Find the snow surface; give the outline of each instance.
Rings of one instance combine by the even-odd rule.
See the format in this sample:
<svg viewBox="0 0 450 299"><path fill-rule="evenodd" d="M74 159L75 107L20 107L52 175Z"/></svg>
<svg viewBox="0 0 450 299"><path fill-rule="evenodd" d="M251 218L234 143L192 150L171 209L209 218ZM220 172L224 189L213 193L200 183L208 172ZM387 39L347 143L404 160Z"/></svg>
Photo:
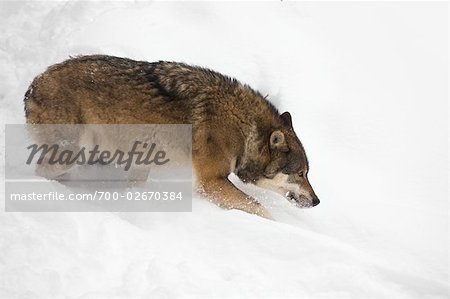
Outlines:
<svg viewBox="0 0 450 299"><path fill-rule="evenodd" d="M193 213L0 213L0 298L237 298L449 298L449 244L447 87L448 82L447 3L360 3L356 2L338 3L267 3L17 2L2 2L0 6L0 98L2 123L24 123L22 99L28 83L49 65L64 60L70 55L101 53L151 61L172 60L202 65L233 76L268 95L281 111L290 110L294 117L294 126L307 151L311 163L310 179L322 203L307 211L298 209L279 196L240 184L242 188L256 195L272 212L276 221L270 221L238 211L223 211L198 196L193 199ZM2 181L5 177L2 151Z"/></svg>

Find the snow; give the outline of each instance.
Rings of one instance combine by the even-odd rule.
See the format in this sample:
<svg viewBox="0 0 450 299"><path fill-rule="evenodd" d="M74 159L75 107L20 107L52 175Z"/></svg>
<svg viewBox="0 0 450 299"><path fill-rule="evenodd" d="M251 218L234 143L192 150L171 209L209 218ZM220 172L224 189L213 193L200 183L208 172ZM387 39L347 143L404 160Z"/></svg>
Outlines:
<svg viewBox="0 0 450 299"><path fill-rule="evenodd" d="M448 82L447 3L331 2L234 3L84 2L0 2L0 94L2 123L24 123L22 98L31 80L49 65L64 60L70 55L100 53L150 61L173 60L205 66L235 77L270 96L281 111L291 110L295 128L307 151L311 165L310 179L322 203L313 209L300 210L277 195L244 185L232 178L240 187L255 195L270 209L276 221L263 219L238 211L224 211L195 195L192 213L0 213L0 298L242 298L449 298L448 112L447 95ZM4 181L4 166L2 149L2 177Z"/></svg>

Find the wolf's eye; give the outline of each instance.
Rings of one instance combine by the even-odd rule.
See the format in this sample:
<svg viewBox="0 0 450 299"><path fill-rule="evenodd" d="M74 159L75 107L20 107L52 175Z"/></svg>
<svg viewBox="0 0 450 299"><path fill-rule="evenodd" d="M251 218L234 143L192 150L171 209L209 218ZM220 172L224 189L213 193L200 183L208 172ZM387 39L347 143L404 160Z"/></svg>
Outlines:
<svg viewBox="0 0 450 299"><path fill-rule="evenodd" d="M301 177L303 177L304 173L305 172L301 171L297 174Z"/></svg>

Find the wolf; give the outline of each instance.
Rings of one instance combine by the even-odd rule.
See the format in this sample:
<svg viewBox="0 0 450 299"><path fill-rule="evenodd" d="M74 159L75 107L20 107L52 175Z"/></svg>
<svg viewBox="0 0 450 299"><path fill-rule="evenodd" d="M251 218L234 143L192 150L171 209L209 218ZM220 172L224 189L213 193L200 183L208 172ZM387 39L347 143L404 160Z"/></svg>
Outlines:
<svg viewBox="0 0 450 299"><path fill-rule="evenodd" d="M76 56L50 67L34 79L25 95L24 104L27 124L192 124L192 164L196 175L198 191L220 207L227 209L237 209L271 219L270 212L255 199L240 190L230 182L229 176L232 172L241 180L278 193L300 207L314 207L320 202L308 180L309 163L304 148L293 128L291 114L287 112L280 113L263 95L235 79L206 68L168 61L148 62L104 55Z"/></svg>

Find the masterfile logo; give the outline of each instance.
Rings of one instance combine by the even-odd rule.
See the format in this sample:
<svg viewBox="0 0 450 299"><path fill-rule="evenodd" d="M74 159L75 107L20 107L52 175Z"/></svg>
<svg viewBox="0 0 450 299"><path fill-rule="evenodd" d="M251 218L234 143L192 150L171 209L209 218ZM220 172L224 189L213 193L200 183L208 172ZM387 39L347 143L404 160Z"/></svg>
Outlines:
<svg viewBox="0 0 450 299"><path fill-rule="evenodd" d="M6 125L6 132L5 211L190 211L192 194L191 125Z"/></svg>

